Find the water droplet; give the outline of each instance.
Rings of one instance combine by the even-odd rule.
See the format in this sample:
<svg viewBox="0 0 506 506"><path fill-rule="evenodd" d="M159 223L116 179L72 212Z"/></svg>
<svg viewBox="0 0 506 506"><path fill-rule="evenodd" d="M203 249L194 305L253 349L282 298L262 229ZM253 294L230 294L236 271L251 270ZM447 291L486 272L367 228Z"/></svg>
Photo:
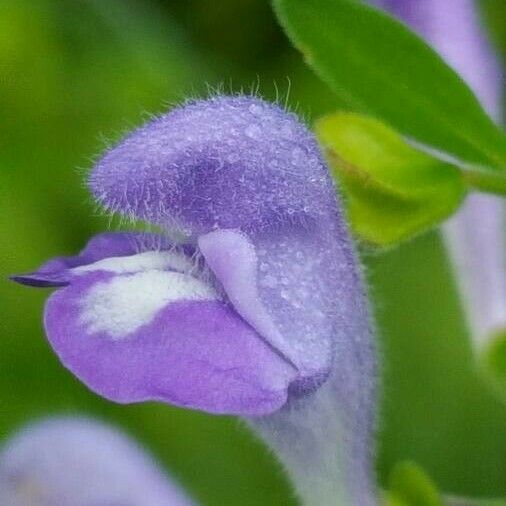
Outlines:
<svg viewBox="0 0 506 506"><path fill-rule="evenodd" d="M252 124L247 127L246 126L245 132L246 136L253 139L258 139L261 135L261 130L259 126L255 124Z"/></svg>
<svg viewBox="0 0 506 506"><path fill-rule="evenodd" d="M228 163L233 164L237 162L240 158L240 156L236 153L232 153L228 155L227 158Z"/></svg>
<svg viewBox="0 0 506 506"><path fill-rule="evenodd" d="M262 286L269 288L274 288L277 286L277 282L276 278L272 275L269 274L262 278L260 282Z"/></svg>
<svg viewBox="0 0 506 506"><path fill-rule="evenodd" d="M303 150L299 147L295 147L292 151L291 156L292 154L292 160L295 162L299 162L304 155L304 154Z"/></svg>
<svg viewBox="0 0 506 506"><path fill-rule="evenodd" d="M249 106L249 112L255 115L259 115L262 114L263 110L263 109L260 105L256 104L253 104Z"/></svg>
<svg viewBox="0 0 506 506"><path fill-rule="evenodd" d="M291 139L293 135L292 132L291 124L287 122L281 126L280 133L281 137L285 138L286 139Z"/></svg>
<svg viewBox="0 0 506 506"><path fill-rule="evenodd" d="M312 167L315 167L319 165L319 161L318 157L314 156L310 156L308 160L308 165Z"/></svg>

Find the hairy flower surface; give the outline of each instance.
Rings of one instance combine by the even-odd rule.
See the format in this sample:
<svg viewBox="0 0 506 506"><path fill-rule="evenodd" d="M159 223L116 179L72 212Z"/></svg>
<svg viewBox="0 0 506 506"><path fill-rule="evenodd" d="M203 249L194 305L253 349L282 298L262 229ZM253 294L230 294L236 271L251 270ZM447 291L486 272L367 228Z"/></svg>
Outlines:
<svg viewBox="0 0 506 506"><path fill-rule="evenodd" d="M89 186L97 201L109 211L157 225L166 234L110 233L94 237L79 256L52 260L35 272L13 278L28 285L59 287L46 304L45 327L51 344L65 366L96 392L118 402L157 400L214 413L226 413L246 416L283 462L306 505L349 504L375 504L371 453L375 406L375 362L366 299L354 250L336 196L334 185L314 137L294 115L252 96L220 96L184 104L133 132L101 157L90 176Z"/></svg>
<svg viewBox="0 0 506 506"><path fill-rule="evenodd" d="M162 473L151 459L134 443L117 430L92 420L83 418L65 417L44 420L25 427L6 442L0 453L0 503L4 506L191 506L192 502Z"/></svg>

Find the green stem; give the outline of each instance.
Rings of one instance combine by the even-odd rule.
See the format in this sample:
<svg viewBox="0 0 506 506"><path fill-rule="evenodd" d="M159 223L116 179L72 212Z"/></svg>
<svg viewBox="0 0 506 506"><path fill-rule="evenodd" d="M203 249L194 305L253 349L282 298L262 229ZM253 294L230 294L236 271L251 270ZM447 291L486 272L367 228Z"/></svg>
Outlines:
<svg viewBox="0 0 506 506"><path fill-rule="evenodd" d="M470 187L476 190L499 195L504 196L506 195L506 172L499 172L485 171L477 169L471 169L467 168L462 170L463 178L468 185Z"/></svg>

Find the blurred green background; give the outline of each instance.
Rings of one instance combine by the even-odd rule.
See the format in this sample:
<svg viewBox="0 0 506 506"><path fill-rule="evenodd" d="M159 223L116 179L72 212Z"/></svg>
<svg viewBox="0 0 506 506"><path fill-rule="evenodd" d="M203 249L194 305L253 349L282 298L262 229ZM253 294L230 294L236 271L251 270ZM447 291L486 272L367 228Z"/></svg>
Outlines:
<svg viewBox="0 0 506 506"><path fill-rule="evenodd" d="M309 121L340 106L329 90L304 65L278 27L266 0L0 0L0 440L21 424L43 415L75 412L92 414L120 425L141 441L203 505L290 505L296 503L273 458L236 419L210 416L156 404L118 406L96 397L61 367L44 338L40 317L47 293L6 282L8 273L30 270L52 255L76 253L91 235L110 226L107 218L98 215L82 181L95 156L122 133L188 96L202 95L211 90L235 91L257 89L264 97L286 101ZM386 254L364 257L378 323L383 369L383 394L377 465L382 483L393 465L401 459L412 459L423 466L443 490L456 494L479 496L506 496L506 407L494 399L473 368L467 334L451 273L438 234L432 232ZM484 1L496 30L496 41L505 41L501 1Z"/></svg>

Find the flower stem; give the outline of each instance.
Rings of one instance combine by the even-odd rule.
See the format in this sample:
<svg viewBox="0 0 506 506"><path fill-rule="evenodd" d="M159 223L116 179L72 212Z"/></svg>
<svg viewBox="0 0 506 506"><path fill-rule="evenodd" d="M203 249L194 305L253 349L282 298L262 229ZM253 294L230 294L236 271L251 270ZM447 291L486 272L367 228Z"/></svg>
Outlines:
<svg viewBox="0 0 506 506"><path fill-rule="evenodd" d="M285 408L278 412L262 418L248 419L249 423L275 452L292 481L298 495L305 506L371 506L377 504L377 494L373 469L373 440L376 410L376 356L365 303L355 303L348 308L355 316L353 324L344 329L340 329L335 350L332 372L326 383L316 391L303 397L291 399ZM364 296L361 292L358 301ZM352 301L354 294L349 294Z"/></svg>

